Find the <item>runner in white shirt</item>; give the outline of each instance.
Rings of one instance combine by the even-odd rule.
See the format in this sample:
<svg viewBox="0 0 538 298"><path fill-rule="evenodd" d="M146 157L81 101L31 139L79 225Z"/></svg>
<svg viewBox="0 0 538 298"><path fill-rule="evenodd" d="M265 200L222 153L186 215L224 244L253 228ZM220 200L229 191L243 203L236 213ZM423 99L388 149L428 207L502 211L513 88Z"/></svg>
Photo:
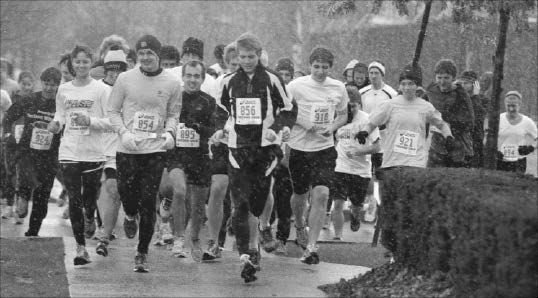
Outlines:
<svg viewBox="0 0 538 298"><path fill-rule="evenodd" d="M214 64L208 67L212 69L217 73L217 77L227 73L229 72L225 61L224 54L225 46L224 44L220 44L215 47L214 51L214 55L218 62Z"/></svg>
<svg viewBox="0 0 538 298"><path fill-rule="evenodd" d="M97 198L101 184L100 180L104 163L106 159L103 145L103 131L110 128L110 123L105 117L106 113L107 91L105 86L89 76L90 67L93 61L92 52L88 47L76 45L71 54L72 65L76 75L73 81L60 85L56 97L56 112L53 120L48 125L49 131L55 134L60 133L61 127L65 125L59 149L59 160L69 198L69 210L71 223L77 246L77 253L74 261L74 265L83 265L91 262L88 253L85 248L85 224L93 225Z"/></svg>
<svg viewBox="0 0 538 298"><path fill-rule="evenodd" d="M506 112L500 115L498 139L498 155L497 170L525 173L527 164L526 160L526 156L535 150L537 137L537 127L533 120L519 113L522 102L522 95L516 91L511 91L506 93L504 101L505 101Z"/></svg>
<svg viewBox="0 0 538 298"><path fill-rule="evenodd" d="M366 144L361 145L354 139L354 135L365 127L369 120L368 114L362 111L360 94L356 88L349 88L348 93L350 100L349 106L353 116L352 122L342 127L338 130L336 135L337 143L336 148L338 155L336 162L335 173L335 191L332 197L334 201L334 209L332 213L332 218L335 234L334 240L342 240L344 220L343 207L348 197L352 204L351 209L352 213L350 225L352 231L358 231L360 225L359 214L366 195L370 179L372 176L370 154L376 153L380 151L379 133L377 128L368 136Z"/></svg>
<svg viewBox="0 0 538 298"><path fill-rule="evenodd" d="M174 148L177 121L181 107L181 87L176 77L172 74L162 69L159 64L159 56L161 45L158 39L150 35L144 35L135 43L140 67L136 67L121 74L114 85L108 103L108 115L113 126L120 136L120 142L117 148L117 179L120 196L125 214L124 229L127 237L132 238L139 232L139 240L137 248L137 253L134 259L136 272L148 272L147 258L148 247L154 232L156 205L156 199L160 182L166 159L166 150Z"/></svg>
<svg viewBox="0 0 538 298"><path fill-rule="evenodd" d="M382 173L402 167L415 167L426 168L428 156L428 149L426 145L426 125L430 124L438 128L446 139L447 147L453 146L454 140L449 127L442 119L440 112L435 109L432 104L416 96L416 91L418 84L421 80L419 72L414 67L406 66L400 75L399 82L402 94L391 100L383 103L370 115L369 122L364 129L355 136L361 144L365 143L368 136L375 128L383 125L387 126L386 140L382 142L384 153L383 164L377 174L380 179L380 189L382 189ZM389 239L394 239L396 233L385 226L382 235L382 242L390 251L394 251L395 247L389 247L393 241L385 241ZM390 210L395 202L382 201L381 211Z"/></svg>
<svg viewBox="0 0 538 298"><path fill-rule="evenodd" d="M97 202L99 212L103 225L100 230L96 235L99 241L96 247L96 253L103 256L108 256L108 250L107 248L110 241L117 237L112 233L116 224L121 203L117 183L116 150L119 140L117 132L111 129L104 131L103 140L103 145L105 148L106 161L104 167L102 178L103 182L99 198ZM108 99L119 74L127 70L126 54L120 48L113 45L104 58L104 70L105 78L99 81L101 83L106 86Z"/></svg>
<svg viewBox="0 0 538 298"><path fill-rule="evenodd" d="M334 170L337 154L334 145L333 133L347 122L347 107L349 99L343 82L327 77L333 66L334 56L329 50L320 47L312 50L309 58L311 71L311 75L298 78L289 83L288 90L298 106L298 113L296 122L293 127L288 145L291 147L289 165L294 191L291 201L292 209L296 219L297 242L306 249L301 261L308 264L319 264L319 258L316 243L324 222L329 192L333 187ZM311 196L312 205L308 221L310 229L310 236L306 229L304 215L310 187L312 187Z"/></svg>

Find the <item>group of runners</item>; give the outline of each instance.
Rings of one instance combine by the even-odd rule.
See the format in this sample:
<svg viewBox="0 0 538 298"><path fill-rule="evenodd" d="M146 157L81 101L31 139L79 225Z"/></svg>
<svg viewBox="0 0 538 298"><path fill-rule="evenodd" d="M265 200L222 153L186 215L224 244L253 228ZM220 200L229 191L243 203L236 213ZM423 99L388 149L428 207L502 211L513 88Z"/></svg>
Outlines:
<svg viewBox="0 0 538 298"><path fill-rule="evenodd" d="M204 42L191 36L182 45L181 52L174 46L164 45L153 35L143 35L132 50L124 38L114 35L104 38L97 58L89 47L77 45L55 65L40 74L41 91L33 92L36 83L32 73L22 72L16 82L12 80L12 65L3 58L1 62L2 161L2 196L8 200L1 218L14 217L18 224L28 215L28 201L33 200L27 236L37 236L47 212L47 205L55 178L61 182L68 198L67 213L77 245L74 265L84 265L91 262L86 246L87 239L96 238L96 254L107 257L121 206L125 214L123 225L126 237L133 238L138 234L138 244L134 260L134 270L141 273L149 270L147 255L152 239L156 245L171 245L173 255L201 262L220 258L227 232L234 234L241 267L240 276L247 282L255 281L261 258L260 249L285 255L292 222L296 230L296 243L305 250L300 262L313 265L320 262L317 243L331 209L336 240L342 240L345 201L351 201L351 231L360 229L359 213L366 198L373 196L373 180L382 179L384 173L402 167L483 167L484 122L488 108L488 75L481 81L474 70L458 74L453 60L442 59L435 65L433 83L422 89L422 70L409 64L400 71L397 89L385 83L386 67L380 60L366 64L353 59L345 68L342 81L334 78L334 54L325 47L316 47L310 52L307 75L298 70L290 58L280 58L274 66L268 64L267 54L256 36L246 33L227 45L216 46L214 53L219 62L209 67L204 64ZM518 91L509 91L504 96L506 112L501 114L498 145L499 170L525 172L526 158L536 147L537 130L535 122L520 113L523 97ZM205 223L210 235L206 244L200 242L200 231ZM394 237L391 231L383 231L383 237ZM275 236L271 227L277 221Z"/></svg>

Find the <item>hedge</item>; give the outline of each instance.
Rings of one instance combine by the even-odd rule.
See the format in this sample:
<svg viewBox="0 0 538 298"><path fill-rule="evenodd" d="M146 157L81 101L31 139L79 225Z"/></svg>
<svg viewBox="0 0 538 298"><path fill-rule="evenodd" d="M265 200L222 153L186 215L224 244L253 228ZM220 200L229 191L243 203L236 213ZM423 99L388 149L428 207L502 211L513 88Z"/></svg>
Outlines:
<svg viewBox="0 0 538 298"><path fill-rule="evenodd" d="M381 209L382 224L382 242L393 254L398 263L418 271L422 274L432 274L438 270L447 273L453 281L456 296L465 297L538 297L538 221L537 208L538 180L532 177L511 173L470 169L428 169L408 168L389 171L385 174L382 189L383 205Z"/></svg>

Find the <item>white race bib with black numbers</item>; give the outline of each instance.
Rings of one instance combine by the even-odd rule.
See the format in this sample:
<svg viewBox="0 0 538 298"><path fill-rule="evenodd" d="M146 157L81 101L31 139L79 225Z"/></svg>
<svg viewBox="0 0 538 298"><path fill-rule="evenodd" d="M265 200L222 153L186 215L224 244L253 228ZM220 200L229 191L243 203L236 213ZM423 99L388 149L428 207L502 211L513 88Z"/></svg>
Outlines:
<svg viewBox="0 0 538 298"><path fill-rule="evenodd" d="M177 127L176 136L176 146L182 148L196 148L200 147L200 136L194 129L186 127L184 123L179 123Z"/></svg>
<svg viewBox="0 0 538 298"><path fill-rule="evenodd" d="M396 152L408 155L417 156L418 146L419 134L415 132L403 130L398 130L395 141L393 151Z"/></svg>
<svg viewBox="0 0 538 298"><path fill-rule="evenodd" d="M142 112L136 112L134 115L132 131L134 135L142 139L154 139L158 137L156 132L158 128L159 122L159 115L154 113Z"/></svg>
<svg viewBox="0 0 538 298"><path fill-rule="evenodd" d="M237 98L236 101L236 114L235 112L236 119L235 123L238 125L258 125L262 124L261 105L260 98Z"/></svg>
<svg viewBox="0 0 538 298"><path fill-rule="evenodd" d="M73 134L80 135L89 135L90 133L89 125L79 125L75 122L75 118L77 118L77 116L81 116L81 115L86 117L89 118L89 114L88 110L84 110L82 109L80 110L71 110L69 113L69 118L67 128L67 130Z"/></svg>
<svg viewBox="0 0 538 298"><path fill-rule="evenodd" d="M53 137L53 134L48 131L48 130L35 127L32 130L32 134L30 142L30 148L38 150L48 150L50 149Z"/></svg>
<svg viewBox="0 0 538 298"><path fill-rule="evenodd" d="M512 144L507 144L502 147L502 151L504 158L504 160L509 161L517 161L518 159L518 145Z"/></svg>
<svg viewBox="0 0 538 298"><path fill-rule="evenodd" d="M310 120L312 124L317 125L326 125L332 123L334 119L335 110L334 105L312 105L310 113Z"/></svg>

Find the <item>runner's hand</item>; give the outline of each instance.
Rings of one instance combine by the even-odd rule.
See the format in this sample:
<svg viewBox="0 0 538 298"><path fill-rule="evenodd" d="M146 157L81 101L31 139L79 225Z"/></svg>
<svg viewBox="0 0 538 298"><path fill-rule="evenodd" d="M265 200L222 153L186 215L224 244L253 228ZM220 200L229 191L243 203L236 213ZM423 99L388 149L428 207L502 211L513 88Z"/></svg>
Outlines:
<svg viewBox="0 0 538 298"><path fill-rule="evenodd" d="M90 118L86 115L82 113L76 113L74 117L73 118L74 123L79 126L89 126L90 124Z"/></svg>
<svg viewBox="0 0 538 298"><path fill-rule="evenodd" d="M360 131L355 135L355 139L357 139L360 145L361 144L365 144L366 142L366 138L368 137L369 133L366 131Z"/></svg>
<svg viewBox="0 0 538 298"><path fill-rule="evenodd" d="M218 146L220 145L223 138L224 138L224 134L223 130L218 130L212 135L210 139L212 143L216 146Z"/></svg>
<svg viewBox="0 0 538 298"><path fill-rule="evenodd" d="M175 142L174 138L170 132L165 132L164 136L165 140L163 145L162 148L162 149L166 150L170 150L174 148L175 146Z"/></svg>
<svg viewBox="0 0 538 298"><path fill-rule="evenodd" d="M120 138L122 144L127 150L132 151L137 151L138 149L136 138L136 136L129 131L127 131L123 133Z"/></svg>
<svg viewBox="0 0 538 298"><path fill-rule="evenodd" d="M282 142L287 142L289 139L291 135L290 128L286 126L284 127L283 127L281 131L282 131Z"/></svg>
<svg viewBox="0 0 538 298"><path fill-rule="evenodd" d="M319 134L325 137L329 137L331 136L333 132L327 127L322 127L316 132Z"/></svg>
<svg viewBox="0 0 538 298"><path fill-rule="evenodd" d="M267 129L264 134L265 139L269 141L270 142L274 142L277 138L278 137L276 133L271 129Z"/></svg>
<svg viewBox="0 0 538 298"><path fill-rule="evenodd" d="M48 131L54 134L56 134L60 132L60 125L58 121L50 121L47 127Z"/></svg>
<svg viewBox="0 0 538 298"><path fill-rule="evenodd" d="M533 146L529 145L525 146L519 146L518 149L518 153L523 156L531 153L536 149Z"/></svg>

